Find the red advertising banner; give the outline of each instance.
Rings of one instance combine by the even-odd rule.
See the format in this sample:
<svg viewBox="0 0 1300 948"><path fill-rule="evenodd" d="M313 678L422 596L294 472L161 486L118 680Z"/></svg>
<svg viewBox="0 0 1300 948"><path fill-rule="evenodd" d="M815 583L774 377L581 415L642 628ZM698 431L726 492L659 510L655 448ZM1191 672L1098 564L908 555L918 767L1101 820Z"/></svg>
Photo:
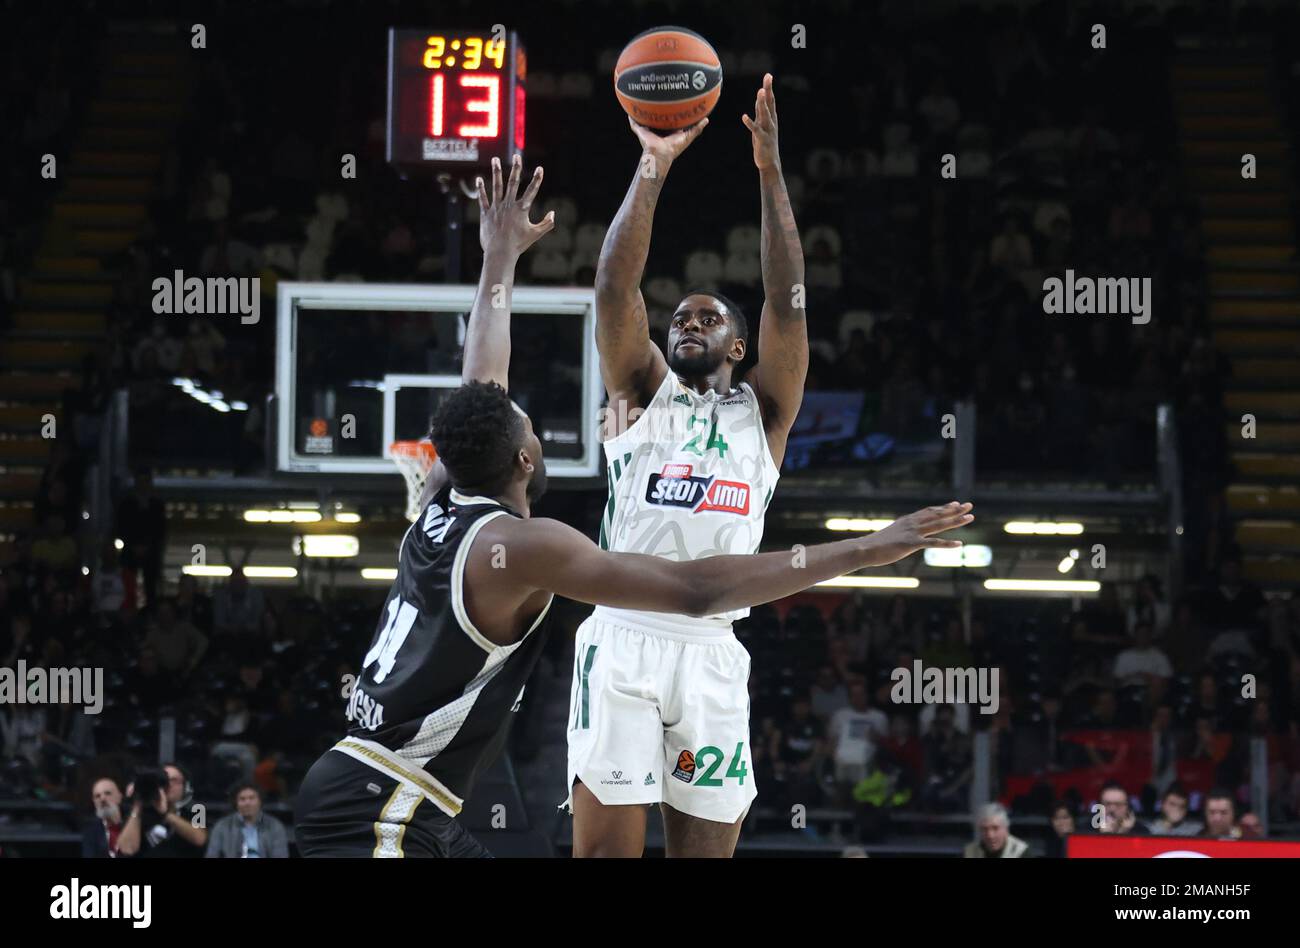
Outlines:
<svg viewBox="0 0 1300 948"><path fill-rule="evenodd" d="M1300 842L1255 840L1221 840L1193 837L1167 837L1100 835L1070 835L1067 840L1067 856L1071 858L1300 858Z"/></svg>

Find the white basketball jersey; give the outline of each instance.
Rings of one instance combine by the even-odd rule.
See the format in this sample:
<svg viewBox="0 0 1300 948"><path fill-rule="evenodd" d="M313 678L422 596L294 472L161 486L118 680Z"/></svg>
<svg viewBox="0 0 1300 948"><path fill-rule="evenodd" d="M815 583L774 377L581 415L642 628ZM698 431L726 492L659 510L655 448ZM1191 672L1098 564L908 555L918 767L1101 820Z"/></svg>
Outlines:
<svg viewBox="0 0 1300 948"><path fill-rule="evenodd" d="M603 514L599 541L603 549L660 556L679 562L724 554L750 554L757 551L762 537L765 513L780 474L771 457L756 395L746 382L726 396L711 391L701 395L682 384L671 369L645 410L623 433L604 442L610 496ZM727 623L748 615L748 607L708 618Z"/></svg>

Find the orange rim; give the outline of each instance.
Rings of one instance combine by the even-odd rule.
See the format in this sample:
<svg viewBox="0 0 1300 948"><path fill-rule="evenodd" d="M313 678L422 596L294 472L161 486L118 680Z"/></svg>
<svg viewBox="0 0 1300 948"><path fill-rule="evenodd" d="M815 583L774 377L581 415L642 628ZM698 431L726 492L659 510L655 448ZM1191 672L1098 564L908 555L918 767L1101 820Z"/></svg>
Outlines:
<svg viewBox="0 0 1300 948"><path fill-rule="evenodd" d="M430 442L422 441L405 440L393 442L390 446L390 454L395 457L412 458L422 459L431 465L436 458L436 451Z"/></svg>

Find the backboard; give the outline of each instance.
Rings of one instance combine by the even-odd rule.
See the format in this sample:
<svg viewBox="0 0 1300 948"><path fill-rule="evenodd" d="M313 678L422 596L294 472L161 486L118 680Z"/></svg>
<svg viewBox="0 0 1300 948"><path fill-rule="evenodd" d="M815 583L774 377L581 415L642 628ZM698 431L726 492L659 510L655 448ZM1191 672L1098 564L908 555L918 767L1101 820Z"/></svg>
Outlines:
<svg viewBox="0 0 1300 948"><path fill-rule="evenodd" d="M443 285L283 282L277 286L277 469L287 472L393 474L387 447L395 440L413 440L426 436L430 418L444 392L459 385L466 320L477 288L473 285ZM555 477L587 477L599 474L598 412L603 397L594 338L594 291L588 288L522 288L513 290L510 395L529 414L543 446L548 475Z"/></svg>

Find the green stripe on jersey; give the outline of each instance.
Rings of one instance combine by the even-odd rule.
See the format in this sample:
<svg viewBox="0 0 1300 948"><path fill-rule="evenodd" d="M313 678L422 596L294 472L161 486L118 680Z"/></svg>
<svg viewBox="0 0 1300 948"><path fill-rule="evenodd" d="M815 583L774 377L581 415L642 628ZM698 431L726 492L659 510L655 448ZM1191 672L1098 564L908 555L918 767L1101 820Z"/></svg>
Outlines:
<svg viewBox="0 0 1300 948"><path fill-rule="evenodd" d="M581 703L579 728L584 729L589 728L589 676L597 649L597 645L590 645L586 655L586 659L581 676Z"/></svg>

